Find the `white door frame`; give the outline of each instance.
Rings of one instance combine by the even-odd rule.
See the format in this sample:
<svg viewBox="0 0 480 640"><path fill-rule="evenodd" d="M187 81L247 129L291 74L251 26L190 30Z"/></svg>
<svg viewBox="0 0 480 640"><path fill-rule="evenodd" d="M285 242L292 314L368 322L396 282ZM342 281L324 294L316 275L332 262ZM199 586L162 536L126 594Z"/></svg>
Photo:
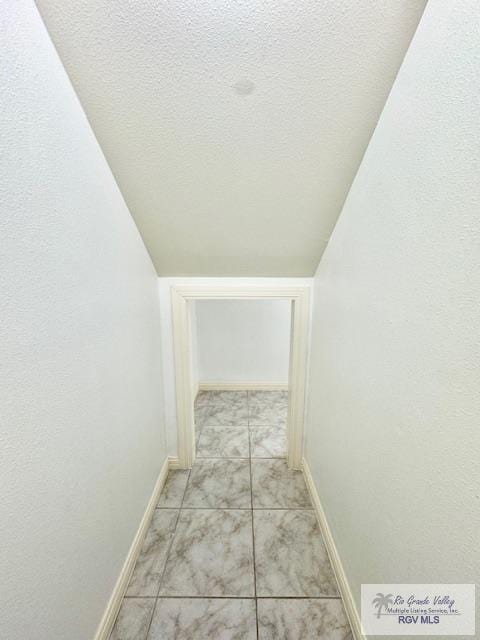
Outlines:
<svg viewBox="0 0 480 640"><path fill-rule="evenodd" d="M292 306L289 376L289 394L287 428L287 458L288 466L293 469L302 469L305 403L305 391L307 368L310 310L310 288L306 286L274 286L270 287L251 285L237 287L223 286L191 285L187 286L172 286L171 291L174 347L179 468L191 468L195 459L194 404L192 376L192 350L190 328L190 308L189 301L200 300L243 300L276 299L291 300Z"/></svg>

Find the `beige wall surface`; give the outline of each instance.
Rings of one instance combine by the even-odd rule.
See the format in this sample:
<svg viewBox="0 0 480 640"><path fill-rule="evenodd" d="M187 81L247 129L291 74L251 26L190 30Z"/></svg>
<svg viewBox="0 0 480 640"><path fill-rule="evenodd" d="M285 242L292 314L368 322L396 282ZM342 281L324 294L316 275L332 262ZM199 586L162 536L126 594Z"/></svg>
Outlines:
<svg viewBox="0 0 480 640"><path fill-rule="evenodd" d="M5 2L1 9L0 150L0 533L2 544L0 556L0 637L10 640L83 640L93 637L137 529L165 457L162 408L157 277L149 257L33 2Z"/></svg>
<svg viewBox="0 0 480 640"><path fill-rule="evenodd" d="M480 427L480 119L479 55L480 5L474 0L455 2L430 1L390 95L328 247L316 273L306 455L357 605L362 583L472 583L480 579Z"/></svg>

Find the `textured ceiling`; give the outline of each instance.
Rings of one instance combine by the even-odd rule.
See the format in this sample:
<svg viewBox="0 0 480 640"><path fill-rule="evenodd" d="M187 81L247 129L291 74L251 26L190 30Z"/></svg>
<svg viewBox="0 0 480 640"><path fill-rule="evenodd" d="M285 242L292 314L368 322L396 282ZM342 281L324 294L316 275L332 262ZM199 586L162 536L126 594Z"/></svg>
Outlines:
<svg viewBox="0 0 480 640"><path fill-rule="evenodd" d="M39 9L160 275L246 275L289 276L312 275L325 247L386 98L425 5L425 0L306 0L298 1L234 0L219 2L208 0L36 0Z"/></svg>

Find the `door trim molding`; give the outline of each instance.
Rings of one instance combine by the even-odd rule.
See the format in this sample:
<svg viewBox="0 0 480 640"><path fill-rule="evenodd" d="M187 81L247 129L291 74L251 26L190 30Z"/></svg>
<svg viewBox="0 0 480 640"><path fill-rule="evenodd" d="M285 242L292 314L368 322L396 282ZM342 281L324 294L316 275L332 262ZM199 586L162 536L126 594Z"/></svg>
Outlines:
<svg viewBox="0 0 480 640"><path fill-rule="evenodd" d="M232 286L213 286L199 285L171 286L171 293L175 372L177 421L178 451L179 464L181 468L191 468L195 458L195 449L192 368L192 347L189 302L196 300L248 300L277 299L290 300L292 304L292 315L290 349L288 418L287 420L288 466L293 469L302 469L305 402L305 392L307 369L310 314L310 287L305 285L299 286L260 286L251 284L238 287Z"/></svg>

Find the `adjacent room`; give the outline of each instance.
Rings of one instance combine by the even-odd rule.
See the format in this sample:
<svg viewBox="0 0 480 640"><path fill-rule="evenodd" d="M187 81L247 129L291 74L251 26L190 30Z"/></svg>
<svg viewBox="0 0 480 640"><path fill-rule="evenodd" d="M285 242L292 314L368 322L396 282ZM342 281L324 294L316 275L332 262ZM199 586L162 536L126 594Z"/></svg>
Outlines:
<svg viewBox="0 0 480 640"><path fill-rule="evenodd" d="M248 458L251 450L254 458L286 458L287 450L286 436L291 325L291 302L287 300L198 300L193 303L192 326L194 336L193 367L195 399L195 426L198 457L231 457ZM258 427L248 435L243 428L253 426Z"/></svg>

